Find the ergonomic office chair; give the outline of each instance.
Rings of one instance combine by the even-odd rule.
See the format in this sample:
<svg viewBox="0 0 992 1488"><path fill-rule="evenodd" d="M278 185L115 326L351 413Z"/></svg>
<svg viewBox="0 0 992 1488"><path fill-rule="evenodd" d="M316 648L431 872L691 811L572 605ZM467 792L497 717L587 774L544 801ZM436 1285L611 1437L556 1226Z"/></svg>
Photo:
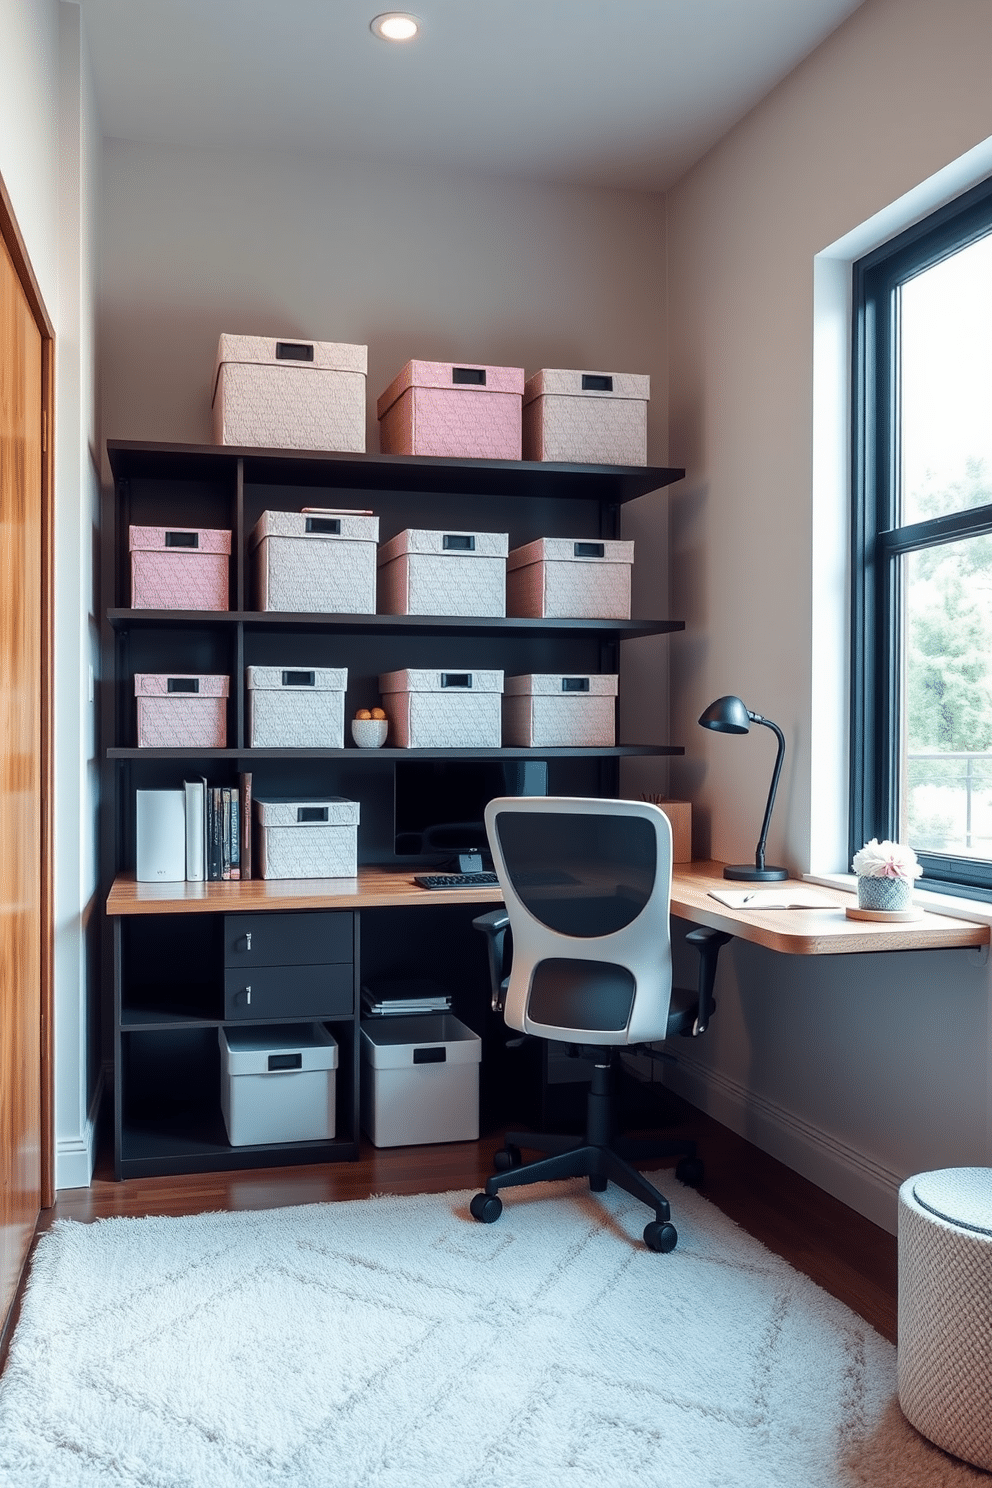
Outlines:
<svg viewBox="0 0 992 1488"><path fill-rule="evenodd" d="M509 1132L496 1159L497 1172L471 1201L471 1214L482 1223L493 1223L503 1212L498 1190L558 1178L585 1176L592 1191L604 1191L610 1180L654 1210L656 1218L644 1228L644 1243L653 1251L670 1252L678 1242L667 1199L625 1159L681 1154L675 1175L685 1182L699 1183L703 1172L692 1141L613 1141L612 1074L620 1049L704 1032L715 1006L712 996L719 949L731 937L708 927L691 931L686 938L699 952L698 985L693 991L673 989L670 923L672 837L668 818L653 804L621 800L554 797L496 798L486 807L486 829L506 908L478 917L473 924L487 936L494 1005L511 1028L546 1039L563 1041L593 1064L585 1137ZM536 1150L547 1155L523 1165L520 1148Z"/></svg>

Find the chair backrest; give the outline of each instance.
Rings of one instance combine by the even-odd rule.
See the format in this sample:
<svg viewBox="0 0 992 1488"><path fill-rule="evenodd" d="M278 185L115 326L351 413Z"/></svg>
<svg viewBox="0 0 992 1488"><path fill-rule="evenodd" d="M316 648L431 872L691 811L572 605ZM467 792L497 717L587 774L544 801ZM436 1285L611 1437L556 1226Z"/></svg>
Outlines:
<svg viewBox="0 0 992 1488"><path fill-rule="evenodd" d="M590 1044L628 1044L664 1038L667 1027L672 981L670 914L672 841L670 823L662 811L649 803L608 799L557 797L496 798L485 808L486 829L512 932L513 952L504 1015L510 1027L548 1038Z"/></svg>

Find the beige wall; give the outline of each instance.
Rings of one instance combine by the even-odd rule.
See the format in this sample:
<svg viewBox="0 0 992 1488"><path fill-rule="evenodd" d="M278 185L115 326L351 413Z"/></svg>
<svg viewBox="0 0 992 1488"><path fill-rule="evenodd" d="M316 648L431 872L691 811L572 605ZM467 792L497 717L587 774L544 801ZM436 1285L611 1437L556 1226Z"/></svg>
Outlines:
<svg viewBox="0 0 992 1488"><path fill-rule="evenodd" d="M816 568L833 558L821 535L846 524L846 469L842 450L835 482L816 480L813 453L814 256L992 135L992 7L982 0L869 0L703 160L669 195L671 458L689 472L671 501L672 610L688 619L686 636L672 648L672 733L688 747L686 760L673 765L674 792L694 799L697 855L752 861L774 754L774 739L760 727L744 739L709 733L695 726L704 705L726 692L782 725L789 749L770 838L769 860L797 869L846 869L845 830L830 862L817 853L816 814L825 797L840 816L846 808L845 762L838 748L817 754L812 729L833 730L847 715L845 667L829 687L814 660L824 634L836 635L843 658L847 620L844 582L814 587ZM894 1220L893 1184L910 1170L992 1158L987 1071L989 1033L987 972L966 955L839 958L814 965L736 946L723 969L724 1017L676 1078L725 1118L885 1223ZM941 1017L933 1005L935 986L957 1017Z"/></svg>

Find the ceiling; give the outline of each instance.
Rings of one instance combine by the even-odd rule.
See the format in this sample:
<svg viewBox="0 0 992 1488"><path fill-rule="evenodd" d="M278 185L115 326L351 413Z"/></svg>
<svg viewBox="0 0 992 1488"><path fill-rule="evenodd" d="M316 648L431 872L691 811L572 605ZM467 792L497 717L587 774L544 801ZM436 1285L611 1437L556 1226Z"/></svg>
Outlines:
<svg viewBox="0 0 992 1488"><path fill-rule="evenodd" d="M402 164L439 166L543 181L658 191L668 187L787 73L860 5L863 0L415 0L411 7L424 23L421 36L411 44L385 44L370 33L369 22L386 4L360 0L80 0L93 65L102 130L107 137L173 144L303 151Z"/></svg>

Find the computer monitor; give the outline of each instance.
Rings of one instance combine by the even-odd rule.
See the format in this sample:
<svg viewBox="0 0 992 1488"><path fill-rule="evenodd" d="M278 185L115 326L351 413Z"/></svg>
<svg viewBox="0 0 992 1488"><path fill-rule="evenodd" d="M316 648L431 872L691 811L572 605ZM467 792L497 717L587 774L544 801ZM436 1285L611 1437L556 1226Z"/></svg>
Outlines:
<svg viewBox="0 0 992 1488"><path fill-rule="evenodd" d="M394 828L394 853L400 857L443 857L458 871L470 872L491 866L484 824L484 809L489 800L499 796L547 795L548 788L548 768L545 760L454 760L400 760L395 765Z"/></svg>

